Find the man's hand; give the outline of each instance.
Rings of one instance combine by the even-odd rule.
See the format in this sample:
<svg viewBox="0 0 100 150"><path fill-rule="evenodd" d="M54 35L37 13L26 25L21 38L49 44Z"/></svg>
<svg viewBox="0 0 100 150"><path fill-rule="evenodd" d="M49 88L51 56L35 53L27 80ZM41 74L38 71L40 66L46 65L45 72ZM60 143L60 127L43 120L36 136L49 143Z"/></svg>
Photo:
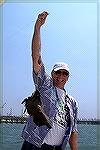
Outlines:
<svg viewBox="0 0 100 150"><path fill-rule="evenodd" d="M40 28L45 22L46 19L48 15L48 12L45 11L40 14L38 16L35 26L36 28Z"/></svg>

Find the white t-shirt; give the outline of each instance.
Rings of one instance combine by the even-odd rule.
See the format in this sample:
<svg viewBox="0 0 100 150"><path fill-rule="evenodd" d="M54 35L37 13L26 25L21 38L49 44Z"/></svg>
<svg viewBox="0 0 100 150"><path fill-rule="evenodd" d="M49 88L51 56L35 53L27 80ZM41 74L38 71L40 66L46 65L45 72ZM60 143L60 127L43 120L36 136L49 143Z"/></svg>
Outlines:
<svg viewBox="0 0 100 150"><path fill-rule="evenodd" d="M56 115L55 116L55 122L54 122L52 127L49 131L44 139L43 143L45 143L49 145L60 145L62 142L63 138L65 134L66 127L65 114L64 106L65 104L65 98L66 94L64 90L57 88L55 89L57 89L57 93L59 100L57 106L58 104L58 111Z"/></svg>

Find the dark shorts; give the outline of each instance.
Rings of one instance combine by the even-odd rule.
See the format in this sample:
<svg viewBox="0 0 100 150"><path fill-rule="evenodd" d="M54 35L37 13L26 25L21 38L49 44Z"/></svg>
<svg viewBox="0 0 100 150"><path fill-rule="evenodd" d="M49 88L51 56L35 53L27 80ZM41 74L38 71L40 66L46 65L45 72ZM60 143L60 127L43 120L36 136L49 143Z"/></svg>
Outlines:
<svg viewBox="0 0 100 150"><path fill-rule="evenodd" d="M61 146L53 146L45 144L42 145L41 148L38 147L26 141L25 140L22 146L21 150L61 150Z"/></svg>

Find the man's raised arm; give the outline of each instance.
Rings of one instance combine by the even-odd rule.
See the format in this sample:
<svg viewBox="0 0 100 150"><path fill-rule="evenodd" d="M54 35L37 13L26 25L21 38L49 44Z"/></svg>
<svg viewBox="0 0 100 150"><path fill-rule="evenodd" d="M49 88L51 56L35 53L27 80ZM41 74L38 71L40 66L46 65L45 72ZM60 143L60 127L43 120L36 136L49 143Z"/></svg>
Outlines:
<svg viewBox="0 0 100 150"><path fill-rule="evenodd" d="M48 14L48 13L44 11L43 13L39 14L35 24L33 37L32 40L32 54L33 66L35 73L38 73L41 67L41 43L40 30L41 26L45 23L46 18Z"/></svg>

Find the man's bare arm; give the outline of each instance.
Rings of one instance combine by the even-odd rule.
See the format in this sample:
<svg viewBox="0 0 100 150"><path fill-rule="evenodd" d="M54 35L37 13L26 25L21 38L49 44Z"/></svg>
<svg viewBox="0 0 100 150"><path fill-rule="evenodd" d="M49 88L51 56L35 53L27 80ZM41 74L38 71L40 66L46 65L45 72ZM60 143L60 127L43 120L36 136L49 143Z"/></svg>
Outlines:
<svg viewBox="0 0 100 150"><path fill-rule="evenodd" d="M32 56L33 66L35 73L38 73L41 67L41 43L40 30L41 26L45 23L46 18L48 14L48 13L44 11L43 13L39 14L35 24L33 37L32 40Z"/></svg>
<svg viewBox="0 0 100 150"><path fill-rule="evenodd" d="M71 150L78 150L78 133L76 131L71 133L71 138L70 136L69 142Z"/></svg>

